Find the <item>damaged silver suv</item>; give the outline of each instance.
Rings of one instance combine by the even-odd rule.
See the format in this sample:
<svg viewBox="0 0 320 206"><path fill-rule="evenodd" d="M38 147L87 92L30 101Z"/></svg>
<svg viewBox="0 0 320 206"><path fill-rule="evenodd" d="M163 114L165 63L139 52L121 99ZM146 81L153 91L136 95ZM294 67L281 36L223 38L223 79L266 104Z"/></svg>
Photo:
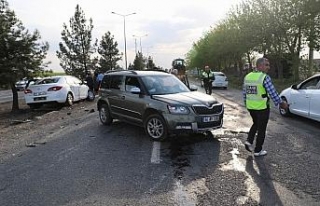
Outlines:
<svg viewBox="0 0 320 206"><path fill-rule="evenodd" d="M139 126L143 127L147 135L153 140L159 141L164 139L173 134L190 133L200 133L205 132L222 127L223 121L224 107L222 103L217 101L214 97L197 91L192 91L174 75L160 71L146 71L123 70L121 71L111 71L105 74L101 84L97 106L101 122L105 125L110 125L115 119Z"/></svg>

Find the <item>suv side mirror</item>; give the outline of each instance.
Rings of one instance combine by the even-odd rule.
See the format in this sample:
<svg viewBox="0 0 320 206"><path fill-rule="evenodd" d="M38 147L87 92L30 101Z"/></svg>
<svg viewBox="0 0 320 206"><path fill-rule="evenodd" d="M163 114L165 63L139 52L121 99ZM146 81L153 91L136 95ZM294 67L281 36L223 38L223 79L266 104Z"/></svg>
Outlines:
<svg viewBox="0 0 320 206"><path fill-rule="evenodd" d="M296 84L295 84L291 86L292 89L297 90L298 89Z"/></svg>
<svg viewBox="0 0 320 206"><path fill-rule="evenodd" d="M141 92L140 88L136 87L134 87L130 89L130 92L134 94L140 94Z"/></svg>

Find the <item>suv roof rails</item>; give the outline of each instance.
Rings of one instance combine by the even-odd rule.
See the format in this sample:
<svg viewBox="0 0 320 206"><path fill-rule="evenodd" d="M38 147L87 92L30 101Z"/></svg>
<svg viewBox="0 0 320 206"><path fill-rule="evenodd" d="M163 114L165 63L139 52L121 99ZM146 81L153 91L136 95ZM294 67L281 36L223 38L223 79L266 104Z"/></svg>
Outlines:
<svg viewBox="0 0 320 206"><path fill-rule="evenodd" d="M159 69L148 69L144 70L141 71L156 71L160 72L169 73L167 71Z"/></svg>
<svg viewBox="0 0 320 206"><path fill-rule="evenodd" d="M105 72L106 74L116 72L130 72L134 74L138 74L135 72L137 71L131 70L117 69L115 70L109 70Z"/></svg>

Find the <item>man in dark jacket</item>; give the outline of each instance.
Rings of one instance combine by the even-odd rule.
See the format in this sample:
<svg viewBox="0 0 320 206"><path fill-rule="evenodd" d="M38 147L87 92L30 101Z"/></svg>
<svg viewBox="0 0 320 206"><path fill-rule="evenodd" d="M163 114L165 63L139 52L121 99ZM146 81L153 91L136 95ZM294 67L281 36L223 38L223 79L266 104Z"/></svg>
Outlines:
<svg viewBox="0 0 320 206"><path fill-rule="evenodd" d="M211 95L212 93L212 83L214 79L215 79L214 74L209 67L210 66L205 66L204 72L202 74L202 78L204 85L204 86L206 93L207 94Z"/></svg>

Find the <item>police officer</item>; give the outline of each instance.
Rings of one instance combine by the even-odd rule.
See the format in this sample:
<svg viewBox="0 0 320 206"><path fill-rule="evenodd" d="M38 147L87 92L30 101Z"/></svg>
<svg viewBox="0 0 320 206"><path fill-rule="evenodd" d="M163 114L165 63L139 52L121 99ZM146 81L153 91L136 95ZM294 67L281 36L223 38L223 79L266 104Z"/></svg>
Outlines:
<svg viewBox="0 0 320 206"><path fill-rule="evenodd" d="M270 64L268 59L264 58L259 58L256 63L256 69L245 76L244 80L243 89L243 93L245 105L249 112L252 118L253 124L250 129L248 135L247 139L245 143L245 147L249 152L254 152L254 156L263 156L267 154L267 151L262 149L263 144L265 139L266 130L269 118L270 110L269 100L271 98L275 106L279 106L284 109L288 108L288 104L282 100L275 89L270 77L267 73L270 68ZM256 144L253 148L253 143L257 132Z"/></svg>
<svg viewBox="0 0 320 206"><path fill-rule="evenodd" d="M211 95L212 93L212 83L215 77L214 78L214 74L209 67L210 66L205 66L204 70L202 74L202 78L204 85L204 86L206 93L207 94Z"/></svg>

